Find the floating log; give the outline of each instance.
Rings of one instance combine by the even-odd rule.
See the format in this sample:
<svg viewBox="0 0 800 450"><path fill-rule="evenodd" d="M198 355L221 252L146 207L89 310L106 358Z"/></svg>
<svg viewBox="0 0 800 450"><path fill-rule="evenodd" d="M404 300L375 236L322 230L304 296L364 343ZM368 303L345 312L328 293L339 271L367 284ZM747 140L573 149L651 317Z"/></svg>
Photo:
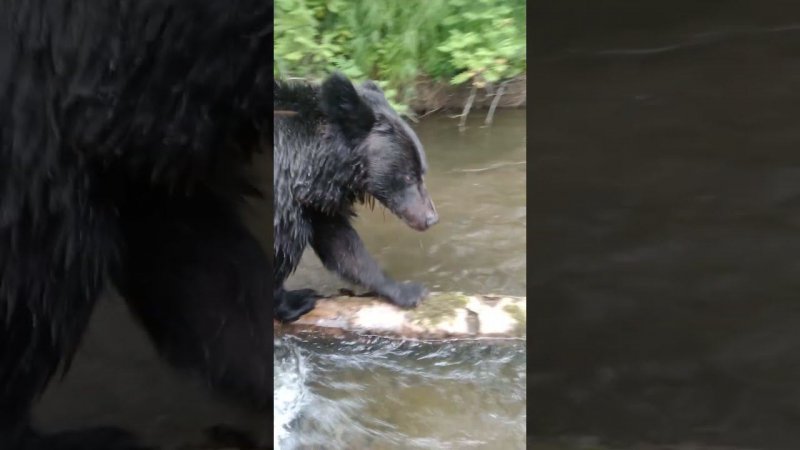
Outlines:
<svg viewBox="0 0 800 450"><path fill-rule="evenodd" d="M431 293L416 309L402 309L381 298L346 294L319 299L315 309L295 322L288 324L275 323L275 334L314 334L340 337L350 335L376 335L394 338L422 340L464 340L487 339L525 340L526 328L526 298L498 295L469 295L458 292Z"/></svg>

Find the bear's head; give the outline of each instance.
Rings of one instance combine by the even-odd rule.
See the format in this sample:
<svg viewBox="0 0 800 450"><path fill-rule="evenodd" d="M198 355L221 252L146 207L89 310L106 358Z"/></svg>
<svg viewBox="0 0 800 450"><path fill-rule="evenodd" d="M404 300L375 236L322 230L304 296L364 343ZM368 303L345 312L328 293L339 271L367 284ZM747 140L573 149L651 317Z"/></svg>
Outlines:
<svg viewBox="0 0 800 450"><path fill-rule="evenodd" d="M343 75L335 72L322 83L320 97L321 108L330 123L336 125L354 150L359 153L366 169L366 179L361 189L379 201L414 230L423 231L438 222L438 214L425 186L424 179L427 169L427 164L423 148L416 134L388 103L382 91L375 83L368 81L356 87Z"/></svg>

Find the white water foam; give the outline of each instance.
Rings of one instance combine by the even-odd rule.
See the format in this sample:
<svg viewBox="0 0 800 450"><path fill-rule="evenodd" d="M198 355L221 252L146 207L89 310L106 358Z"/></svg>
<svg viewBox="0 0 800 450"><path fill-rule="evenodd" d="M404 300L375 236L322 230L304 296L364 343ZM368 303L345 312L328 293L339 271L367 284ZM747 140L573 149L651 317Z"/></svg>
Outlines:
<svg viewBox="0 0 800 450"><path fill-rule="evenodd" d="M275 340L274 380L274 448L278 450L291 450L289 439L291 435L290 427L292 422L300 413L309 400L310 395L306 383L308 368L304 357L298 346L283 340Z"/></svg>

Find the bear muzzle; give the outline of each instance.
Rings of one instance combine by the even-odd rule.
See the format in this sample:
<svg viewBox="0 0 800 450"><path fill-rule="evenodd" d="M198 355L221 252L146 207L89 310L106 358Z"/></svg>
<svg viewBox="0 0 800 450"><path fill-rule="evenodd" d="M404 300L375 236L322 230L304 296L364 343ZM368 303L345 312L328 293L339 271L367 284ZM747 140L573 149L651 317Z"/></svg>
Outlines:
<svg viewBox="0 0 800 450"><path fill-rule="evenodd" d="M424 184L420 184L409 188L406 193L405 198L396 214L411 228L418 231L424 231L439 222L439 215L432 200L428 194Z"/></svg>

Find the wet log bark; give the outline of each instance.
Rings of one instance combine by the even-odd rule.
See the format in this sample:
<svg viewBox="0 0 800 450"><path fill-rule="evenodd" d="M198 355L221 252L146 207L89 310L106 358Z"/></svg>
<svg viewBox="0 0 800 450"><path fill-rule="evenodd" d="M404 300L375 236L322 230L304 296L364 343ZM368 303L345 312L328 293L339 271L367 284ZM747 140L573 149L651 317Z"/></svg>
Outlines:
<svg viewBox="0 0 800 450"><path fill-rule="evenodd" d="M415 309L401 309L380 298L363 296L341 295L320 299L315 309L292 324L275 324L275 334L311 334L332 336L363 335L378 335L392 338L426 340L475 340L480 339L525 340L526 308L526 299L522 297L495 295L468 295L457 292L433 293Z"/></svg>

